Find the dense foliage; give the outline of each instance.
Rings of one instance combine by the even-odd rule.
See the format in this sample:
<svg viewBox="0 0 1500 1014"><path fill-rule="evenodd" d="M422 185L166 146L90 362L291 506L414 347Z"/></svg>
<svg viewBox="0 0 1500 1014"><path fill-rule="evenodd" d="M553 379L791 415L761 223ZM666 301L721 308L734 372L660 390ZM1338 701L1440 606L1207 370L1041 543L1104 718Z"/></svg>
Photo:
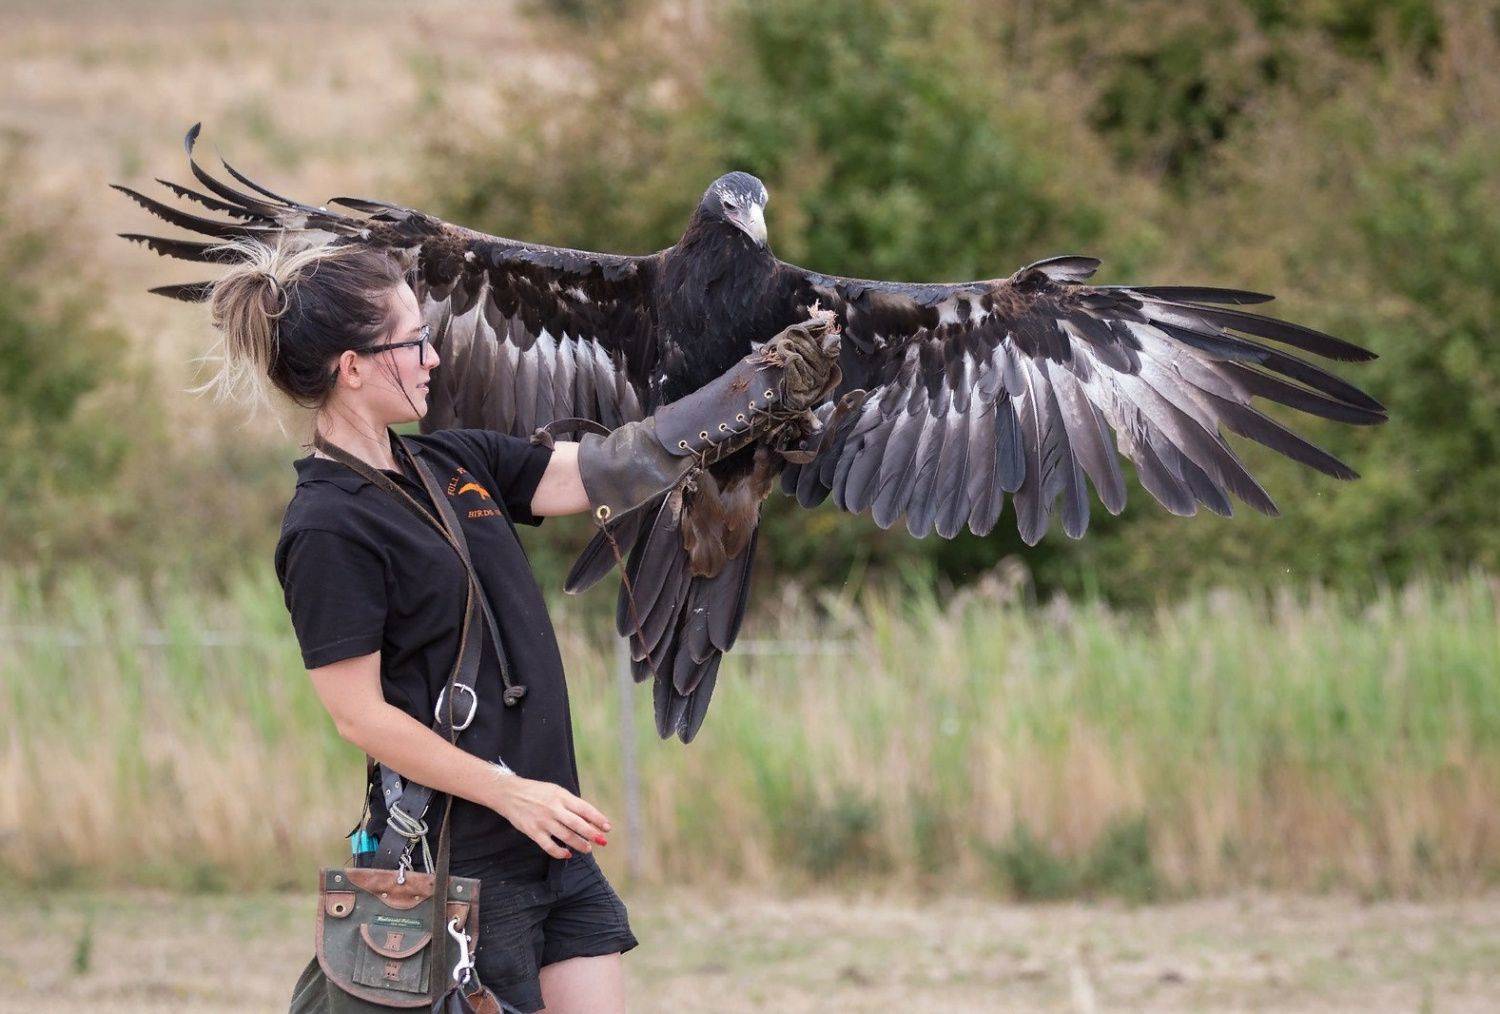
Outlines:
<svg viewBox="0 0 1500 1014"><path fill-rule="evenodd" d="M77 290L59 289L48 276L57 269L55 220L41 220L14 195L8 181L30 168L20 147L9 142L0 158L0 413L7 423L0 433L0 489L5 490L5 507L0 512L0 540L7 560L44 566L55 559L76 557L108 529L112 508L110 494L131 434L108 424L111 406L100 403L105 387L115 391L126 370L121 334L100 325L96 311Z"/></svg>
<svg viewBox="0 0 1500 1014"><path fill-rule="evenodd" d="M1494 124L1500 111L1500 47L1494 15L1432 1L1202 4L1095 2L1002 8L959 0L896 5L863 0L722 5L705 21L666 5L631 4L628 19L597 10L578 52L593 73L505 97L512 113L502 131L479 124L435 138L434 206L465 221L506 234L612 250L649 250L671 243L704 184L726 168L753 170L769 184L771 241L782 257L836 273L914 279L990 277L1054 252L1104 256L1103 280L1238 284L1279 293L1281 314L1339 333L1379 351L1379 363L1345 371L1391 406L1392 424L1372 432L1296 423L1352 462L1365 478L1340 485L1250 449L1245 454L1283 509L1283 518L1170 519L1137 487L1122 518L1099 517L1086 540L1072 544L1056 530L1026 557L1044 588L1097 588L1121 600L1221 580L1315 579L1350 584L1472 563L1500 565L1496 518L1497 345L1488 332L1500 309L1500 227L1489 213L1500 185ZM1020 548L1007 514L990 538L919 542L825 508L810 517L773 500L774 538L761 542L806 573L835 581L870 565L926 561L960 582Z"/></svg>

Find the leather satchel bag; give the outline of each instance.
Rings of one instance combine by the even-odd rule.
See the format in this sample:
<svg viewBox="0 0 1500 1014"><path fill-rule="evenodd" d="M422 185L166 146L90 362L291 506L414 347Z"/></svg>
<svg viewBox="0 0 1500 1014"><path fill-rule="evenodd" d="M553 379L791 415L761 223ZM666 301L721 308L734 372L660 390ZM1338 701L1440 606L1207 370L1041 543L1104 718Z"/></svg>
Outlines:
<svg viewBox="0 0 1500 1014"><path fill-rule="evenodd" d="M325 867L320 872L315 954L295 985L290 1014L348 1014L428 1007L437 1014L503 1014L516 1011L479 982L472 955L478 936L479 880L449 875L451 795L444 798L435 865L425 847L428 826L423 819L434 792L372 762L377 770L390 817L370 867ZM383 473L317 435L313 445L387 492L442 535L463 561L468 578L458 657L435 707L433 730L457 745L472 719L478 702L474 687L482 651L483 631L487 629L501 663L505 705L516 705L526 689L511 682L498 629L475 573L462 530L435 477L393 430L388 432L392 445L412 465L438 512L436 517ZM427 873L414 869L413 853L420 842ZM449 958L449 944L457 947L456 958Z"/></svg>

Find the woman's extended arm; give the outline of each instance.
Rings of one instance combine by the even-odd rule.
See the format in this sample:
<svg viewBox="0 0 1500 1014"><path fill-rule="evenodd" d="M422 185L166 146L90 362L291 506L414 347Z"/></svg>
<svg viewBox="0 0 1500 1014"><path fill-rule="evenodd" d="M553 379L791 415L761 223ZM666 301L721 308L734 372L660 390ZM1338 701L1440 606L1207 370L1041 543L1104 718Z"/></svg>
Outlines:
<svg viewBox="0 0 1500 1014"><path fill-rule="evenodd" d="M382 699L379 651L309 670L316 692L333 719L340 736L408 779L442 792L453 794L493 809L555 858L567 858L571 853L553 841L554 837L581 852L590 852L593 844L607 844L603 836L612 826L605 816L592 805L557 784L522 778L461 749Z"/></svg>
<svg viewBox="0 0 1500 1014"><path fill-rule="evenodd" d="M578 443L569 441L555 441L551 458L533 496L530 506L531 513L537 517L566 515L589 511L591 505L580 476L578 464Z"/></svg>

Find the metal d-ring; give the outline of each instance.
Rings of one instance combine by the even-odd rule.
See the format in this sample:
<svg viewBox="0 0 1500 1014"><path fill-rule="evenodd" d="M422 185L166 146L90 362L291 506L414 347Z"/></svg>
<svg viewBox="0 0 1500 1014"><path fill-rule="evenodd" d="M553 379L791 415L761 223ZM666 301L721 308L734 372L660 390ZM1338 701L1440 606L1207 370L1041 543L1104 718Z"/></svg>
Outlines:
<svg viewBox="0 0 1500 1014"><path fill-rule="evenodd" d="M468 728L472 722L477 711L477 696L473 688L461 683L454 682L453 686L468 693L471 704L463 721L452 726L453 731L460 732ZM434 708L434 721L442 722L443 708L448 688L445 686L440 693Z"/></svg>

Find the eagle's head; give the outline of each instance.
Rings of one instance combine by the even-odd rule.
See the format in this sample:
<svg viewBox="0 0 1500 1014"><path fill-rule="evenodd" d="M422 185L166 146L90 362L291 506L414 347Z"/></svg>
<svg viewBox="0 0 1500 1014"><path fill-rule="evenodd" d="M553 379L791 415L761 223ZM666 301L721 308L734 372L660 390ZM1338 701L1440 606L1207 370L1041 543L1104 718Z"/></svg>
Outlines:
<svg viewBox="0 0 1500 1014"><path fill-rule="evenodd" d="M767 247L767 232L764 214L769 195L762 182L754 176L744 172L734 171L721 176L711 184L703 196L697 210L697 217L710 222L719 221L725 222L744 232L758 247Z"/></svg>

